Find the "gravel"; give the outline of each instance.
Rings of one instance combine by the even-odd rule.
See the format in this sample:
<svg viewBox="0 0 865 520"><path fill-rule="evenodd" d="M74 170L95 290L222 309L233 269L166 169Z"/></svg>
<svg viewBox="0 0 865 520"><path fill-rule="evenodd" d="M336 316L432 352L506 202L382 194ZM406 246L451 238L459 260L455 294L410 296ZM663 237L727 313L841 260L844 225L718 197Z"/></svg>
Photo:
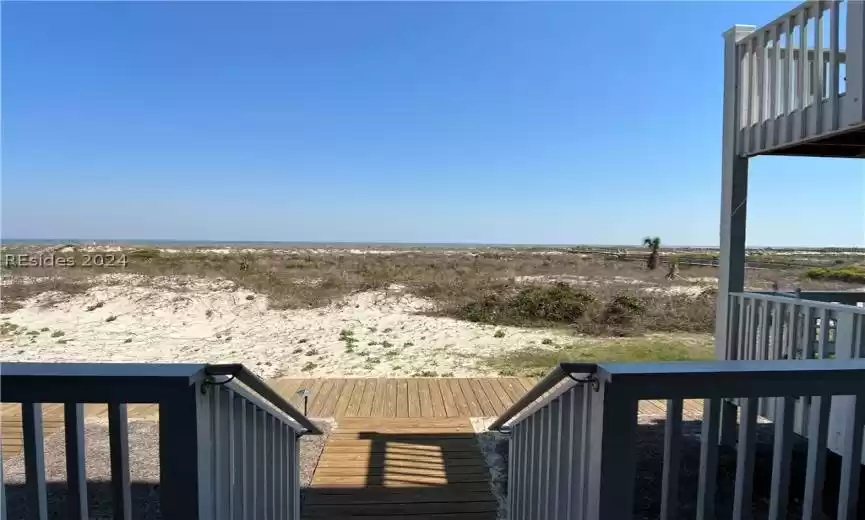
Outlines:
<svg viewBox="0 0 865 520"><path fill-rule="evenodd" d="M658 419L645 420L641 418L637 434L637 461L635 499L633 520L658 519L660 512L660 491L662 479L665 420ZM680 453L679 508L677 518L696 518L696 501L699 478L701 421L687 420L683 422L683 434ZM754 497L751 517L756 520L768 519L773 442L773 424L759 424L757 428L757 441L754 477ZM491 487L500 504L499 519L507 519L507 465L508 439L502 435L479 431L479 442L492 472ZM719 450L719 466L715 501L718 518L729 518L732 510L737 453L735 449L723 446ZM802 518L802 499L805 476L807 442L801 438L795 440L791 469L790 497L786 519ZM827 455L826 478L824 485L823 501L826 516L818 519L835 518L839 485L841 458L830 451ZM859 493L860 503L865 497L865 481L861 482ZM865 478L865 467L861 472Z"/></svg>

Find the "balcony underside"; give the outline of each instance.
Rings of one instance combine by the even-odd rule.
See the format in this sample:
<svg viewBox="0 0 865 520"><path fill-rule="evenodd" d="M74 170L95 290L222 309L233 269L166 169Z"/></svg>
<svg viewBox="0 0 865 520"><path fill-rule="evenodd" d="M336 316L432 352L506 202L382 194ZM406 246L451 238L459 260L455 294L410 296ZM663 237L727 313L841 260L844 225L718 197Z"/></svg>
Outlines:
<svg viewBox="0 0 865 520"><path fill-rule="evenodd" d="M793 144L764 152L760 155L803 156L845 158L865 158L865 125L853 129L836 133L831 135Z"/></svg>

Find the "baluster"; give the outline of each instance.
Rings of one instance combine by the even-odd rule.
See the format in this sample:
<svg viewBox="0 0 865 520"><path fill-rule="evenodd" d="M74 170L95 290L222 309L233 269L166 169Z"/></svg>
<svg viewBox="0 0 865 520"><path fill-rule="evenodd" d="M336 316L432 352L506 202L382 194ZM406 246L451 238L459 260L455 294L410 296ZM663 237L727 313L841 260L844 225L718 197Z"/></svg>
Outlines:
<svg viewBox="0 0 865 520"><path fill-rule="evenodd" d="M810 416L808 422L808 444L806 476L802 513L804 518L819 518L822 511L822 492L825 475L825 463L827 447L827 434L831 402L830 395L813 396L810 405Z"/></svg>
<svg viewBox="0 0 865 520"><path fill-rule="evenodd" d="M775 424L771 482L770 487L770 505L769 518L779 519L787 517L787 505L789 498L789 490L794 428L794 408L795 400L791 397L780 397L777 403L774 420Z"/></svg>
<svg viewBox="0 0 865 520"><path fill-rule="evenodd" d="M809 91L809 87L807 81L808 77L806 73L808 61L807 32L808 8L804 7L798 14L799 20L799 52L798 83L796 105L798 112L799 138L804 139L807 135L807 122L805 116L806 97Z"/></svg>
<svg viewBox="0 0 865 520"><path fill-rule="evenodd" d="M660 519L665 520L672 520L678 517L678 497L682 427L683 399L670 399L667 403L663 460L661 496L661 506Z"/></svg>
<svg viewBox="0 0 865 520"><path fill-rule="evenodd" d="M714 518L715 502L714 498L716 487L718 460L718 444L721 398L704 399L703 421L701 435L701 447L697 504L697 520L710 520Z"/></svg>
<svg viewBox="0 0 865 520"><path fill-rule="evenodd" d="M737 460L734 495L733 518L738 519L750 518L752 503L753 482L756 441L756 434L758 399L754 398L748 398L743 401L741 408L741 423L739 431L739 439L737 449Z"/></svg>
<svg viewBox="0 0 865 520"><path fill-rule="evenodd" d="M44 452L43 424L42 407L40 403L25 403L21 403L23 445L25 465L25 482L27 499L30 506L32 515L40 520L47 520L47 494L45 473Z"/></svg>
<svg viewBox="0 0 865 520"><path fill-rule="evenodd" d="M841 475L840 480L841 486L838 502L838 518L852 520L857 518L859 487L859 481L861 469L861 459L863 451L863 429L865 429L865 393L854 396L845 396L845 407L851 412L847 415L845 427L842 431L842 438L843 446Z"/></svg>
<svg viewBox="0 0 865 520"><path fill-rule="evenodd" d="M828 130L838 130L840 127L840 68L839 57L840 51L839 46L840 34L840 2L833 0L830 4L830 52L829 59L830 63L829 76L829 81L831 88L829 98L829 108L831 115L831 128Z"/></svg>
<svg viewBox="0 0 865 520"><path fill-rule="evenodd" d="M82 403L64 403L64 412L65 443L66 455L66 466L68 489L67 501L69 518L75 519L88 520L87 480L85 466L84 412Z"/></svg>

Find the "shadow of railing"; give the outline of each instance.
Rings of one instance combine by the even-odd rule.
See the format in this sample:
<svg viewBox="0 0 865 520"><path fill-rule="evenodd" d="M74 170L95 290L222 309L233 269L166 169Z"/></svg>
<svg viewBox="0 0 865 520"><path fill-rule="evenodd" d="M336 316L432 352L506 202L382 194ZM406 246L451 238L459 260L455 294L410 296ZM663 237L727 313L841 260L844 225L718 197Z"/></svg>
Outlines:
<svg viewBox="0 0 865 520"><path fill-rule="evenodd" d="M361 432L355 437L361 450L348 453L339 466L316 468L316 479L332 483L305 489L302 495L302 513L304 518L338 519L380 515L445 514L464 519L492 519L496 517L497 503L490 490L490 473L474 433L397 433Z"/></svg>
<svg viewBox="0 0 865 520"><path fill-rule="evenodd" d="M132 482L130 486L131 504L131 516L133 520L159 520L163 518L160 511L159 484L152 482ZM88 512L90 518L114 518L111 483L107 481L87 481L88 499ZM37 518L24 484L15 484L6 484L7 518L12 519ZM65 481L47 483L47 518L62 519L71 518L68 508L68 489Z"/></svg>
<svg viewBox="0 0 865 520"><path fill-rule="evenodd" d="M666 419L660 418L638 425L636 452L637 458L634 515L634 519L657 519L660 514L660 487L663 476L663 456ZM699 481L701 420L683 420L680 456L679 505L677 518L688 519L697 517L696 505ZM756 520L768 517L773 454L774 424L757 424L753 487L752 518ZM719 451L718 472L716 494L716 518L720 520L731 518L733 503L737 456L735 448L720 446ZM791 466L787 519L801 519L807 462L807 440L795 435ZM827 450L825 479L823 483L822 497L823 511L827 518L837 518L838 496L841 480L841 457ZM860 469L859 504L865 503L865 468Z"/></svg>

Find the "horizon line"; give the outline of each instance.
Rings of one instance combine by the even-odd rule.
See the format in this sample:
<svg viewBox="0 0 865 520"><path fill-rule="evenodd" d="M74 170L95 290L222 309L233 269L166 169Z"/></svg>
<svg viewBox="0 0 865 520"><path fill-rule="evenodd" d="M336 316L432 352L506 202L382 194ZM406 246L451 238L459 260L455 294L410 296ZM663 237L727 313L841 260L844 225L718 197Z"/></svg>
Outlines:
<svg viewBox="0 0 865 520"><path fill-rule="evenodd" d="M398 241L347 241L343 240L323 241L275 240L227 240L181 239L162 238L158 239L136 239L128 238L120 239L98 238L0 238L0 245L22 243L30 244L51 243L67 243L95 245L147 244L152 245L169 244L190 246L199 245L287 245L354 246L412 246L419 247L442 246L473 247L538 247L567 248L580 247L627 248L631 247L640 248L645 247L638 243L630 244L609 243L605 244L571 243L524 243L468 242L420 242ZM850 250L865 249L865 245L826 245L822 246L810 245L785 245L781 246L753 245L745 245L749 249L845 249ZM720 245L702 245L662 244L662 248L720 249Z"/></svg>

